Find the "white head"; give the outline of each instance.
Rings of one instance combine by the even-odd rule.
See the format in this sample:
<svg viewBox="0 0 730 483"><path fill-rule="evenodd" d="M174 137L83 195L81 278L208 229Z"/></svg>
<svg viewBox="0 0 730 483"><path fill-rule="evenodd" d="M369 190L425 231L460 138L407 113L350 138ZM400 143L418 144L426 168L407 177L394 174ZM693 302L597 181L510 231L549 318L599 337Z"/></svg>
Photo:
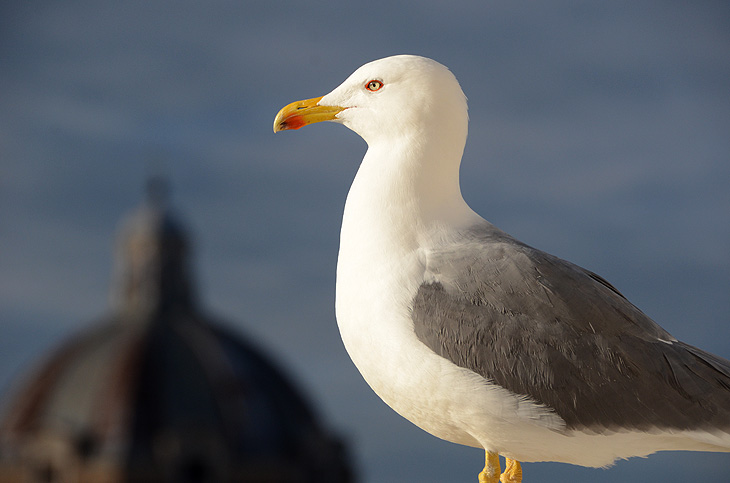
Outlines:
<svg viewBox="0 0 730 483"><path fill-rule="evenodd" d="M374 61L360 67L339 86L323 97L296 102L288 105L279 112L274 123L274 130L297 129L307 124L327 120L341 123L359 134L369 145L398 138L423 138L428 136L449 137L463 146L465 142L468 120L466 99L455 77L446 67L431 59L410 55L400 55Z"/></svg>

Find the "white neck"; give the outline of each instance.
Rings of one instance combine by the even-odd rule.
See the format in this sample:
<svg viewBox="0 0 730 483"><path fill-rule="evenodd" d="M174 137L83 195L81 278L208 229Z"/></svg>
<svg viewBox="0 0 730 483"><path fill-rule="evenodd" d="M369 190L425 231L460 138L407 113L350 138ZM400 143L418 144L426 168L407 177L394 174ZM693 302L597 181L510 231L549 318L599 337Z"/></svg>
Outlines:
<svg viewBox="0 0 730 483"><path fill-rule="evenodd" d="M399 249L411 250L425 242L424 237L441 225L459 225L471 221L477 216L462 199L459 182L459 167L464 144L459 142L448 145L428 141L428 136L419 136L418 140L405 139L373 144L368 149L349 192L344 212L341 236L341 250L346 249L349 243L356 243L360 249L369 242L383 242L391 245L380 249L400 251Z"/></svg>

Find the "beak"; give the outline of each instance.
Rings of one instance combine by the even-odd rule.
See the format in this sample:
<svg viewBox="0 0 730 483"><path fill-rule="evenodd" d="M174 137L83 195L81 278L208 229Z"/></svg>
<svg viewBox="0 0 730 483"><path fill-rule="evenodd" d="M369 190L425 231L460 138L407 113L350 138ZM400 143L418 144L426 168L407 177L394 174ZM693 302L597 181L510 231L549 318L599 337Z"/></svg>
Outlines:
<svg viewBox="0 0 730 483"><path fill-rule="evenodd" d="M318 104L322 97L294 102L286 106L279 111L274 120L273 129L275 133L284 130L290 130L298 129L306 125L318 122L335 120L337 114L346 109L338 106L322 106Z"/></svg>

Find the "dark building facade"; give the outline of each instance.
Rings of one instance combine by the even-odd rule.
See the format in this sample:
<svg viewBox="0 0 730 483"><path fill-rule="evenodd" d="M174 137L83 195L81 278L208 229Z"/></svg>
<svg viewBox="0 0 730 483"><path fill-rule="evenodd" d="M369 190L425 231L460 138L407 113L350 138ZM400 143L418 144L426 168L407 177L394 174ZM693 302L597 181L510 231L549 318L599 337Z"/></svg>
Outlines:
<svg viewBox="0 0 730 483"><path fill-rule="evenodd" d="M321 425L307 402L275 364L248 341L206 316L199 308L188 266L188 238L183 228L167 208L158 188L152 190L148 201L124 224L119 246L112 312L53 351L6 401L0 425L0 482L30 481L63 482L351 482L353 473L343 443Z"/></svg>

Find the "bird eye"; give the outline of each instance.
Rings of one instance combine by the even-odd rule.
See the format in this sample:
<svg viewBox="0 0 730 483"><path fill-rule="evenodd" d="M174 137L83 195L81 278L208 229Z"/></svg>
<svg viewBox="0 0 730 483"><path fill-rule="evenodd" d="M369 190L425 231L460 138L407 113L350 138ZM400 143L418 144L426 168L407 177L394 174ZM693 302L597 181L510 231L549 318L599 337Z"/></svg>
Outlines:
<svg viewBox="0 0 730 483"><path fill-rule="evenodd" d="M383 87L383 83L381 81L377 80L371 80L366 84L366 89L372 92L373 92L377 91Z"/></svg>

